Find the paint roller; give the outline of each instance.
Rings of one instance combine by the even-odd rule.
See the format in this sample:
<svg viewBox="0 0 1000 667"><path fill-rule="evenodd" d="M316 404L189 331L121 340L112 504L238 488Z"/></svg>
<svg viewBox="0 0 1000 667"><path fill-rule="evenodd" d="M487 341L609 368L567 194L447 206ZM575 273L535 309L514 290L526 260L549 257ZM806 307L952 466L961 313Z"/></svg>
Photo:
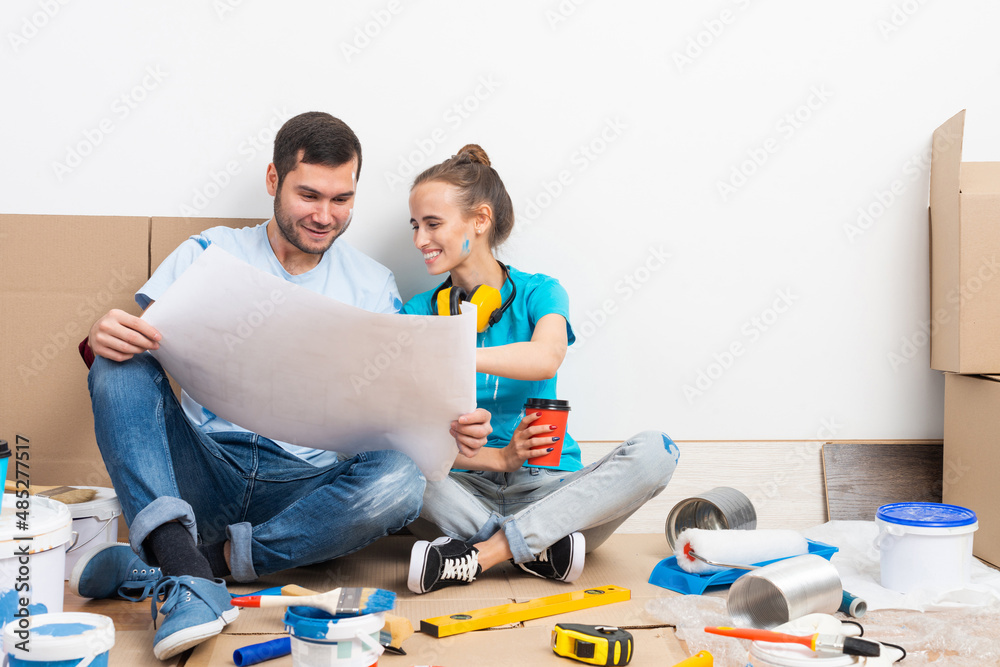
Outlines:
<svg viewBox="0 0 1000 667"><path fill-rule="evenodd" d="M775 529L763 530L716 530L690 528L681 532L674 545L674 553L679 567L688 573L697 574L718 572L728 568L753 569L753 564L810 553L808 541L796 531Z"/></svg>

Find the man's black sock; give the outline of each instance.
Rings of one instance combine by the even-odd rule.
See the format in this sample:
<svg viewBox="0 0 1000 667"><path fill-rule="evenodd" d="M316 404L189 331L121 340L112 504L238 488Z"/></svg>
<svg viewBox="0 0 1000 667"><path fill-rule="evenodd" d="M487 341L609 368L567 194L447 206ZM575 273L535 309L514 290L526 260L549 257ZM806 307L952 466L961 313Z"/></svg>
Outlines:
<svg viewBox="0 0 1000 667"><path fill-rule="evenodd" d="M155 555L164 576L191 576L209 579L213 578L212 569L209 562L199 550L187 529L178 522L169 522L154 529L147 537L143 544Z"/></svg>
<svg viewBox="0 0 1000 667"><path fill-rule="evenodd" d="M219 542L219 543L208 545L203 544L198 546L198 549L207 560L215 577L222 578L230 575L231 573L225 559L224 550L224 546L225 542Z"/></svg>

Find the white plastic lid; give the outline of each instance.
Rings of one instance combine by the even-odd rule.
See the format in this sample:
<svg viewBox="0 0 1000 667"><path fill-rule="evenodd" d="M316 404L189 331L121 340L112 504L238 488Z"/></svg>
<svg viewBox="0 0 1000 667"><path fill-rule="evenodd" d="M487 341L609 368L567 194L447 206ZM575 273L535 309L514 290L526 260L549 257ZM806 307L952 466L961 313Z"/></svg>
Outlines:
<svg viewBox="0 0 1000 667"><path fill-rule="evenodd" d="M89 489L97 491L95 498L87 502L68 505L73 519L92 517L101 520L107 520L121 515L122 511L120 503L113 488L90 486L78 486L74 488Z"/></svg>
<svg viewBox="0 0 1000 667"><path fill-rule="evenodd" d="M16 619L5 626L3 634L5 650L8 654L21 660L44 661L70 660L96 656L110 650L115 642L115 631L112 619L104 615L78 612L34 614L28 617L28 627L24 629ZM19 632L27 632L24 637ZM24 645L25 637L28 643Z"/></svg>
<svg viewBox="0 0 1000 667"><path fill-rule="evenodd" d="M11 558L26 552L30 554L48 550L65 545L70 540L72 517L66 504L43 497L31 496L28 500L30 508L26 519L19 517L17 503L20 499L14 494L4 494L2 512L0 512L0 559Z"/></svg>

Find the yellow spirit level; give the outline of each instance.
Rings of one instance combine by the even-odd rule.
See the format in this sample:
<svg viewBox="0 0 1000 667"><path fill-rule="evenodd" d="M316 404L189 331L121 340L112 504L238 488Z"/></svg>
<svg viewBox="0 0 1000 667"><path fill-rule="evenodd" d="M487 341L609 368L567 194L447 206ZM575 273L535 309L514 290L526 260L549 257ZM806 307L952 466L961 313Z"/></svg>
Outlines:
<svg viewBox="0 0 1000 667"><path fill-rule="evenodd" d="M437 638L441 638L461 633L539 618L617 602L629 601L631 590L611 585L532 599L521 603L511 603L445 616L420 620L420 632Z"/></svg>
<svg viewBox="0 0 1000 667"><path fill-rule="evenodd" d="M557 624L552 633L552 649L558 655L571 658L588 664L609 666L627 665L631 661L633 646L633 639L631 634L614 626L574 624Z"/></svg>

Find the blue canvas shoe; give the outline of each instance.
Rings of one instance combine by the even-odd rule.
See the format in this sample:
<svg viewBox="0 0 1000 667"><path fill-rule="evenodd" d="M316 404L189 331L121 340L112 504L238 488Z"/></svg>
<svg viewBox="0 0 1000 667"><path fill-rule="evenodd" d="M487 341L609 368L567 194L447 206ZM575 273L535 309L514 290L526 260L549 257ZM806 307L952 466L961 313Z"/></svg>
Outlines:
<svg viewBox="0 0 1000 667"><path fill-rule="evenodd" d="M152 613L154 625L158 614L156 604L162 602L158 612L163 615L163 620L154 637L154 654L160 661L171 657L221 632L224 626L238 618L239 609L230 604L231 597L222 578L212 580L188 576L162 577L156 585L152 597Z"/></svg>
<svg viewBox="0 0 1000 667"><path fill-rule="evenodd" d="M70 589L74 594L86 598L102 599L107 598L120 598L132 601L142 601L149 597L153 588L162 575L160 568L147 565L136 555L128 545L120 544L102 544L84 553L74 566L70 576Z"/></svg>

